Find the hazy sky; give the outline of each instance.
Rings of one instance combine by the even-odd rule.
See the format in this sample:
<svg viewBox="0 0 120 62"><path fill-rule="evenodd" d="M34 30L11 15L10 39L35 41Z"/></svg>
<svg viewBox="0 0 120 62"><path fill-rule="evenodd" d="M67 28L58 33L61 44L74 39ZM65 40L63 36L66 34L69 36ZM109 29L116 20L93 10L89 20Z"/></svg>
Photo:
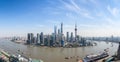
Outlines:
<svg viewBox="0 0 120 62"><path fill-rule="evenodd" d="M112 36L110 35L120 36L120 0L0 0L0 37L3 36L17 36L15 35L25 36L29 32L37 33L44 32L45 34L49 34L53 32L54 31L54 27L56 24L57 28L60 28L60 23L63 22L64 26L64 32L66 36L66 31L73 32L74 32L74 27L75 23L77 24L78 32L79 35L84 36Z"/></svg>

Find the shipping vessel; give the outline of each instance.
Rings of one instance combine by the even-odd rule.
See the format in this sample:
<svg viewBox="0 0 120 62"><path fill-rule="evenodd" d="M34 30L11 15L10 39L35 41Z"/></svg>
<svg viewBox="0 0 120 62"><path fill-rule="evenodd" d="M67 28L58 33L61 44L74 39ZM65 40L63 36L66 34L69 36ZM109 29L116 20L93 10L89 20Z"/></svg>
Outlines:
<svg viewBox="0 0 120 62"><path fill-rule="evenodd" d="M108 48L104 50L104 52L98 54L94 54L86 55L86 57L85 57L81 60L77 61L80 62L95 62L99 60L103 59L109 56L108 52Z"/></svg>
<svg viewBox="0 0 120 62"><path fill-rule="evenodd" d="M83 62L94 62L98 60L102 59L109 56L108 53L104 52L100 54L96 54L88 55L83 59Z"/></svg>

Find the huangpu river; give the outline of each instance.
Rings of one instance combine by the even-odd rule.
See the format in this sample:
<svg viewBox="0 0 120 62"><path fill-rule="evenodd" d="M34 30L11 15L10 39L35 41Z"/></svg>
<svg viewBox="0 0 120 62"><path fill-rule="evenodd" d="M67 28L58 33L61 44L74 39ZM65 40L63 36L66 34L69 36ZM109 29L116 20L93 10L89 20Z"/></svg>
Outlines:
<svg viewBox="0 0 120 62"><path fill-rule="evenodd" d="M16 54L20 53L18 54L23 54L24 56L36 59L41 59L45 62L77 62L76 59L77 59L76 56L79 56L79 58L84 58L86 55L91 54L97 54L104 51L104 49L109 48L109 54L111 55L115 54L118 48L118 43L113 43L109 42L109 43L102 41L97 41L96 40L97 44L98 45L94 46L81 47L75 48L58 48L58 47L56 48L44 47L29 45L20 44L12 42L8 40L2 40L4 39L0 40L0 48L5 50L6 51L11 54ZM72 58L67 60L67 59L64 58L66 57L72 57Z"/></svg>

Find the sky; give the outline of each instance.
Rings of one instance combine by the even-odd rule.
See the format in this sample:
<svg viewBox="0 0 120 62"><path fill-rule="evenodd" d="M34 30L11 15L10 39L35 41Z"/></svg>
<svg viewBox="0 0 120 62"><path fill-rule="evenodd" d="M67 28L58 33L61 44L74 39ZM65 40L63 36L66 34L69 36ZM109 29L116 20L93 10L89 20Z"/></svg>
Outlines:
<svg viewBox="0 0 120 62"><path fill-rule="evenodd" d="M77 34L81 36L109 36L113 35L116 36L120 36L120 3L119 5L120 0L0 0L0 37L17 36L27 36L27 33L34 33L36 36L36 33L44 32L44 34L52 34L50 33L54 32L54 26L58 26L57 27L58 30L60 27L61 22L63 22L63 31L66 36L66 34L67 30L69 32L74 32L75 24L77 24Z"/></svg>

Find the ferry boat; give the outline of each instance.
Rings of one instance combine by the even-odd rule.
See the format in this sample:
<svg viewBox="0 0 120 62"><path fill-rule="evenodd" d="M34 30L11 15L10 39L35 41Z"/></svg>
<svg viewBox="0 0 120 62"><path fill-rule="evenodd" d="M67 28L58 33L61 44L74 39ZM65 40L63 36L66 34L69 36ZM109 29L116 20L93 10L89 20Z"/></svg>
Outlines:
<svg viewBox="0 0 120 62"><path fill-rule="evenodd" d="M105 49L103 53L95 54L86 55L86 57L84 57L84 58L79 60L78 62L95 62L101 59L105 58L109 56L108 51L109 48Z"/></svg>

